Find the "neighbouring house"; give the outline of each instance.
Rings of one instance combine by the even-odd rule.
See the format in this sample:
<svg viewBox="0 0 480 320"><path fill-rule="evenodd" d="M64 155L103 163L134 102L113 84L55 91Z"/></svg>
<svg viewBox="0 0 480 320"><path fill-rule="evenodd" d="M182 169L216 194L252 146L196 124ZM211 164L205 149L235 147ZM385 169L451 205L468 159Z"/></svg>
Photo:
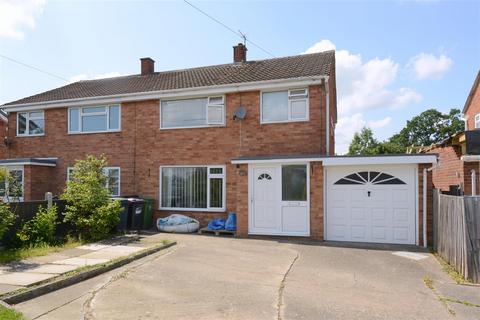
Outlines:
<svg viewBox="0 0 480 320"><path fill-rule="evenodd" d="M426 170L437 160L435 155L405 155L374 157L335 157L334 136L337 117L337 102L334 51L254 61L247 60L247 47L239 43L234 49L234 59L232 63L189 69L155 72L153 59L141 58L141 73L129 76L78 82L3 105L8 115L5 157L0 164L16 171L23 182L25 200L40 199L47 190L60 195L76 160L88 154L104 154L109 158L108 187L113 196L139 195L152 197L155 201L155 218L175 213L182 213L197 218L204 227L210 218L225 217L228 212L237 212L237 235L297 236L329 240L411 244L423 245L427 233L431 236L431 211L431 179L427 178Z"/></svg>
<svg viewBox="0 0 480 320"><path fill-rule="evenodd" d="M479 71L472 87L466 101L463 111L465 122L465 131L461 132L438 144L429 147L425 152L439 154L438 163L433 170L433 181L434 187L446 192L451 192L456 194L475 195L479 194L480 178L480 71Z"/></svg>

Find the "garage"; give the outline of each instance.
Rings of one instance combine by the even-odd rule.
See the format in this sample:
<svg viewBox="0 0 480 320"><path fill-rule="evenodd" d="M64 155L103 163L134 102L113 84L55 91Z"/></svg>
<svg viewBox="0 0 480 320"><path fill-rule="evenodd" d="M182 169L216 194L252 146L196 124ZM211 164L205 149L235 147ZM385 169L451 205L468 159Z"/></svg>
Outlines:
<svg viewBox="0 0 480 320"><path fill-rule="evenodd" d="M417 165L401 165L331 166L326 168L326 239L334 241L368 242L377 243L416 244L417 216L417 205L416 201L417 189L416 177L417 173Z"/></svg>

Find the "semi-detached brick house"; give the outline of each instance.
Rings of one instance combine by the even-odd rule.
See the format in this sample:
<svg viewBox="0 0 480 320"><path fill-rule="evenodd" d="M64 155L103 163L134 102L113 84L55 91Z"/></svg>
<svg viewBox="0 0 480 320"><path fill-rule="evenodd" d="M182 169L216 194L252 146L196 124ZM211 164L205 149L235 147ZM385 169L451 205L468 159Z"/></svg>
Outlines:
<svg viewBox="0 0 480 320"><path fill-rule="evenodd" d="M429 219L422 214L431 206L421 205L423 199L427 200L430 192L422 170L436 160L433 155L357 158L334 157L334 135L337 112L334 51L255 61L246 60L246 47L239 43L234 49L234 63L174 71L154 72L154 60L147 58L141 59L141 73L137 75L79 82L3 105L8 114L5 157L0 163L12 170L23 182L25 200L41 199L46 191L61 194L73 163L88 154L105 154L109 161L109 188L114 196L139 195L155 198L155 218L177 212L196 217L204 226L211 217L226 217L228 212L237 212L238 236L257 235L275 235L298 236L332 240L422 244Z"/></svg>
<svg viewBox="0 0 480 320"><path fill-rule="evenodd" d="M442 142L427 149L427 152L439 154L438 163L433 170L433 179L434 187L446 192L453 192L468 195L478 195L480 186L480 71L479 71L473 84L465 103L463 111L465 122L465 131L457 134ZM451 186L455 189L450 190Z"/></svg>

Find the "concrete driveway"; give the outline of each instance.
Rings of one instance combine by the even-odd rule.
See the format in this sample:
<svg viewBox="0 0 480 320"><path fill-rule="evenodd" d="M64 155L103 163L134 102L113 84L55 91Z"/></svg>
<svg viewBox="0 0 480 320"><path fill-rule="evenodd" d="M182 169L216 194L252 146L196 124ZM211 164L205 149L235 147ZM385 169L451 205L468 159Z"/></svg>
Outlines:
<svg viewBox="0 0 480 320"><path fill-rule="evenodd" d="M425 277L445 281L445 277L434 257L427 253L414 254L412 258L423 258L418 260L396 255L392 250L361 249L310 244L284 243L275 241L220 238L192 235L170 235L161 234L153 236L178 241L178 245L167 251L150 256L104 275L15 306L29 317L37 319L245 319L446 319L454 317L439 300L435 293L424 284Z"/></svg>

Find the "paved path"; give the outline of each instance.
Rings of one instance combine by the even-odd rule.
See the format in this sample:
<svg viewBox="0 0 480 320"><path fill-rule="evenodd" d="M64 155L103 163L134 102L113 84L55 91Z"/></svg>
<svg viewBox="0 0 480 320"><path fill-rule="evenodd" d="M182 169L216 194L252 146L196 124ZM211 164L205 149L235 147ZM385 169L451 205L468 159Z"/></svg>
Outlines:
<svg viewBox="0 0 480 320"><path fill-rule="evenodd" d="M44 256L36 257L6 264L0 266L0 295L8 292L35 285L76 269L87 266L103 263L144 250L150 245L140 241L135 241L134 237L128 236L124 236L104 241L80 246L72 249L68 249L55 253Z"/></svg>
<svg viewBox="0 0 480 320"><path fill-rule="evenodd" d="M161 235L151 237L159 237L179 241L177 246L142 259L116 270L84 282L17 305L18 309L34 319L278 319L478 319L478 308L465 306L457 303L440 303L438 293L424 285L425 276L433 279L435 285L447 284L453 285L443 272L433 256L425 253L405 253L388 250L376 250L336 247L321 245L284 243L274 241L220 238L192 235ZM461 292L467 292L457 286Z"/></svg>

